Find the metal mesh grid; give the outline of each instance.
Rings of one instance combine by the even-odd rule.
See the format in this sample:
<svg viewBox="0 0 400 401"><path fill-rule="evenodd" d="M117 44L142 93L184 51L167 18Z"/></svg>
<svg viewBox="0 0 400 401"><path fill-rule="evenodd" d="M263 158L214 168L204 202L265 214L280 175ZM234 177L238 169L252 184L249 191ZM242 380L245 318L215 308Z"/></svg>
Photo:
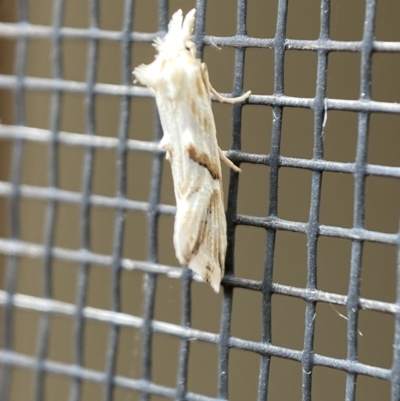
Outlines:
<svg viewBox="0 0 400 401"><path fill-rule="evenodd" d="M265 156L240 152L241 105L232 106L233 128L233 145L229 157L236 163L255 163L269 166L269 185L270 195L268 216L264 218L237 214L238 178L231 174L227 214L228 230L228 248L220 333L216 334L191 328L190 270L157 264L157 235L158 219L161 214L174 214L174 208L159 202L162 154L157 148L162 129L157 121L156 137L152 143L128 139L128 114L131 97L150 97L148 90L131 86L130 48L133 42L150 41L165 31L168 22L167 1L159 0L159 32L148 34L131 31L134 0L125 0L124 29L120 32L101 31L98 26L98 2L90 1L90 25L88 29L63 28L63 0L54 0L53 27L29 25L27 14L27 2L20 0L18 10L19 23L0 24L0 36L18 39L15 76L0 75L0 88L12 89L16 94L16 126L0 126L0 138L14 140L10 182L0 182L0 195L10 200L11 236L0 240L0 252L8 256L5 290L0 291L0 301L5 311L5 327L4 348L0 350L1 367L0 399L7 401L11 368L17 366L35 370L35 400L42 400L44 392L44 372L51 372L72 377L73 383L70 400L80 400L83 379L104 384L104 400L111 400L113 387L117 386L139 391L143 400L149 400L152 394L179 400L209 400L216 399L187 391L189 342L194 340L219 345L219 399L228 399L228 351L235 348L259 354L261 358L258 400L267 399L271 356L300 362L303 370L302 383L302 400L312 400L312 367L323 366L347 372L346 400L356 399L356 375L366 375L391 381L393 400L400 400L400 285L397 286L397 302L392 304L360 297L360 272L363 241L397 245L397 273L400 268L400 235L371 231L364 228L364 197L366 176L400 178L400 167L367 164L367 143L370 112L400 114L400 104L371 101L371 60L373 52L400 52L400 43L374 41L374 21L376 17L376 0L366 0L363 40L356 42L333 41L329 38L330 4L328 0L321 0L320 37L316 40L295 40L286 38L287 1L279 0L276 36L271 39L259 39L246 36L246 0L238 0L237 34L233 37L210 37L204 34L206 0L197 0L196 43L201 57L203 45L233 46L236 52L233 96L243 93L244 49L253 47L273 49L275 56L275 90L272 96L252 95L247 103L267 105L273 108L273 118L271 153ZM357 359L358 315L361 308L395 315L395 339L392 370L360 363ZM317 290L316 277L317 240L321 235L352 240L351 266L348 297ZM280 229L306 234L308 247L308 275L305 289L275 284L272 279L275 237ZM319 225L319 214L322 176L323 172L340 172L354 176L354 223L352 228ZM271 345L271 298L274 293L300 298L306 302L304 349L300 351ZM278 173L280 166L312 170L311 204L308 223L286 221L277 217ZM348 355L344 360L317 354L313 349L316 306L319 302L346 306L348 314ZM325 116L328 110L346 110L358 113L358 139L355 163L330 162L323 159L323 133ZM264 280L256 281L234 276L233 265L235 228L238 224L262 227L267 231L267 241ZM314 111L314 151L312 160L280 156L282 113L284 107L300 107ZM327 64L328 54L334 51L358 52L362 55L360 100L340 100L326 98ZM313 99L284 96L284 54L287 49L312 50L318 54L317 92ZM261 342L243 340L230 335L233 288L241 288L261 292L263 297L263 333ZM151 382L151 333L161 333L177 337L181 340L177 388L170 388ZM119 328L124 326L140 329L143 335L142 352L142 379L138 380L114 375ZM150 256L147 262L123 259L121 254L125 210L143 211L148 214ZM165 274L182 280L182 325L177 325L153 320L156 276ZM154 157L150 199L147 203L126 199L126 154L133 150L152 153ZM51 174L49 186L45 188L20 184L24 141L50 142ZM45 359L49 336L49 319L53 313L73 317L75 321L75 344L74 363L70 365ZM86 318L108 323L110 328L106 372L98 372L83 367L83 323ZM61 143L85 148L84 184L80 193L58 189L57 146ZM39 344L35 358L14 352L12 318L16 307L42 312ZM118 195L113 198L92 194L93 153L96 148L113 148L118 150ZM92 204L117 210L114 228L114 250L111 256L90 253L89 226L89 210ZM60 201L81 205L81 251L54 247L55 211ZM46 234L43 246L19 240L19 203L22 198L47 200ZM148 275L143 318L121 313L119 279L122 269L136 269ZM89 41L87 81L79 83L62 80L60 42L61 38L76 38ZM80 263L79 287L74 305L52 300L51 269L52 260L56 258ZM122 85L101 84L95 81L98 46L99 41L120 41L124 49ZM88 278L88 266L92 263L108 266L112 271L112 310L104 310L86 307L84 301ZM60 98L64 92L85 94L87 105L87 135L59 132ZM50 38L53 42L53 79L26 77L25 70L27 41L33 37ZM99 94L121 97L119 139L95 136L94 97ZM20 255L43 259L45 278L43 299L16 293L17 267ZM51 130L41 130L25 126L24 93L32 89L52 92Z"/></svg>

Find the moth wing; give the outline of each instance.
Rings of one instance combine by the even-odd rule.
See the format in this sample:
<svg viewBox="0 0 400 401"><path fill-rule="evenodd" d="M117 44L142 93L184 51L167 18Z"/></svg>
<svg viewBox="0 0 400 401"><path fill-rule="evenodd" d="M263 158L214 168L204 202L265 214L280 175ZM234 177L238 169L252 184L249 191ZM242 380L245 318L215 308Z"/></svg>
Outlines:
<svg viewBox="0 0 400 401"><path fill-rule="evenodd" d="M211 178L204 168L189 160L189 169L192 173L185 181L181 181L174 186L177 208L175 217L174 242L177 257L180 263L184 265L188 265L194 251L198 247L203 229L204 222L207 216L207 210L213 190L213 184ZM175 161L174 157L172 164L174 167Z"/></svg>
<svg viewBox="0 0 400 401"><path fill-rule="evenodd" d="M203 219L199 238L199 245L193 254L188 266L197 273L207 282L211 285L215 292L219 292L220 284L221 279L224 273L225 259L227 245L226 232L226 221L221 191L213 191L207 210L205 218Z"/></svg>
<svg viewBox="0 0 400 401"><path fill-rule="evenodd" d="M210 284L217 293L219 290L219 286L224 270L226 248L227 244L226 239L226 223L221 189L219 181L212 179L205 167L198 166L196 167L203 170L206 174L203 178L203 182L200 188L194 192L184 200L177 199L177 213L175 219L174 242L177 257L181 264L186 265L202 277L202 279Z"/></svg>
<svg viewBox="0 0 400 401"><path fill-rule="evenodd" d="M174 235L174 244L177 257L180 263L187 266L200 275L204 281L209 282L215 291L219 291L221 277L223 276L227 243L226 236L226 222L221 181L222 177L214 121L211 109L210 96L199 67L191 70L190 82L195 83L194 90L188 90L185 100L179 108L185 128L181 128L179 137L181 148L183 152L181 162L177 164L174 156L171 165L176 182L175 191L177 206ZM188 89L193 87L187 84ZM191 116L190 120L185 116Z"/></svg>

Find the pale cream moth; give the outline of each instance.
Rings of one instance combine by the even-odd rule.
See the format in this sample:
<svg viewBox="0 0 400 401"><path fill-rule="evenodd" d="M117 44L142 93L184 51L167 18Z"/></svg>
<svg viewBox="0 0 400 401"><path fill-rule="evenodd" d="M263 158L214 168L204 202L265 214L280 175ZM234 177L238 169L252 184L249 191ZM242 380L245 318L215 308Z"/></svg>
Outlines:
<svg viewBox="0 0 400 401"><path fill-rule="evenodd" d="M197 273L218 292L224 269L227 244L220 158L232 169L240 171L225 155L218 146L214 119L211 106L211 93L221 102L237 103L249 98L250 92L236 98L224 98L210 84L206 65L196 58L196 47L191 38L195 19L195 8L183 18L181 9L172 16L165 38L156 38L154 45L158 52L151 64L138 66L133 72L137 80L154 92L163 130L163 136L159 146L166 151L166 157L171 164L177 208L175 219L173 240L177 258L181 264L187 266Z"/></svg>

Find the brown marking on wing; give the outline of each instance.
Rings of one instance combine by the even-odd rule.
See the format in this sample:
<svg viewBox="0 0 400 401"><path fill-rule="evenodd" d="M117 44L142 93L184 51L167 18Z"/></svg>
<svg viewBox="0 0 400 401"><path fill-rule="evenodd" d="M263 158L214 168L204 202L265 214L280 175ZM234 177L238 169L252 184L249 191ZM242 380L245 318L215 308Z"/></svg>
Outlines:
<svg viewBox="0 0 400 401"><path fill-rule="evenodd" d="M190 101L190 105L191 111L193 116L195 116L196 120L201 127L202 127L205 134L210 135L212 131L212 127L209 120L206 115L203 114L201 109L199 109L192 97Z"/></svg>
<svg viewBox="0 0 400 401"><path fill-rule="evenodd" d="M171 71L170 77L171 85L173 85L174 89L175 87L178 94L179 92L178 88L180 88L182 84L182 75L181 70L177 69L172 72Z"/></svg>
<svg viewBox="0 0 400 401"><path fill-rule="evenodd" d="M212 212L213 204L216 202L218 195L217 191L214 190L212 194L211 193L210 201L207 207L207 214L211 214Z"/></svg>
<svg viewBox="0 0 400 401"><path fill-rule="evenodd" d="M199 75L196 79L196 87L198 96L201 97L203 96L203 82L200 76Z"/></svg>
<svg viewBox="0 0 400 401"><path fill-rule="evenodd" d="M201 185L199 184L198 186L194 187L189 195L190 196L194 194L200 190L201 189Z"/></svg>
<svg viewBox="0 0 400 401"><path fill-rule="evenodd" d="M222 252L218 252L218 257L219 265L222 273L224 271L225 257L225 256Z"/></svg>
<svg viewBox="0 0 400 401"><path fill-rule="evenodd" d="M214 162L213 162L207 154L202 152L198 152L196 148L191 145L187 148L187 150L188 154L190 159L191 159L208 170L213 179L221 179L221 176L219 166Z"/></svg>
<svg viewBox="0 0 400 401"><path fill-rule="evenodd" d="M195 255L197 254L199 250L201 245L204 241L206 230L207 221L206 220L202 220L200 225L199 230L196 241L193 248L193 255Z"/></svg>
<svg viewBox="0 0 400 401"><path fill-rule="evenodd" d="M184 182L186 183L182 185L178 188L178 191L182 199L186 199L190 198L190 197L201 189L201 184L199 183L197 183L198 185L192 188L190 187L192 183L192 181L188 180Z"/></svg>
<svg viewBox="0 0 400 401"><path fill-rule="evenodd" d="M196 116L197 114L196 104L195 103L193 98L191 98L190 102L190 106L192 114Z"/></svg>
<svg viewBox="0 0 400 401"><path fill-rule="evenodd" d="M208 119L206 118L208 117L203 116L202 120L202 124L204 128L205 133L210 134L210 123Z"/></svg>
<svg viewBox="0 0 400 401"><path fill-rule="evenodd" d="M215 214L215 206L220 200L221 193L217 190L214 190L210 198L210 201L207 212L209 214L213 213L213 208ZM222 251L221 253L220 244L215 244L213 245L217 247L217 251L215 256L218 260L219 267L220 267L222 273L224 271L225 259L225 255ZM225 219L225 216L222 217Z"/></svg>

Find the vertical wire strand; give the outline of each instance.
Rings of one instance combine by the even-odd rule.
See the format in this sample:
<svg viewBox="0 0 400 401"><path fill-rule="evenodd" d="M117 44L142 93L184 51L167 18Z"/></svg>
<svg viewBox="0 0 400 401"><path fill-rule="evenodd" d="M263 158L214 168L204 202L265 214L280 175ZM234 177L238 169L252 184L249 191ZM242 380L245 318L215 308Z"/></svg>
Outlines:
<svg viewBox="0 0 400 401"><path fill-rule="evenodd" d="M90 265L87 261L81 261L79 268L77 282L76 309L75 317L74 348L74 364L79 369L84 363L84 328L85 324L83 314L83 308L85 307ZM91 207L89 198L91 193L93 176L94 148L88 146L85 151L83 170L82 189L81 218L81 249L85 251L90 251L90 213ZM87 91L85 95L86 111L86 135L91 136L95 136L96 132L95 119L95 97L94 86L96 82L96 76L98 57L98 40L94 38L89 43L88 56L87 79ZM76 401L80 400L82 379L79 375L73 377L70 395L70 401ZM90 0L90 19L89 24L92 29L98 29L98 17L99 9L98 0Z"/></svg>
<svg viewBox="0 0 400 401"><path fill-rule="evenodd" d="M126 95L121 98L120 113L119 140L117 158L117 174L118 178L117 193L117 197L123 202L126 198L126 180L127 158L127 142L129 135L129 116L131 97ZM120 312L120 289L121 261L123 249L123 240L126 210L123 207L117 207L114 226L114 240L112 262L112 291L111 310L116 313ZM122 53L123 79L122 84L128 87L131 85L132 78L131 71L132 71L130 54L131 48L131 41L130 34L132 29L132 25L134 12L134 0L125 0L123 28L123 34L121 46ZM113 397L114 380L118 345L119 325L116 323L110 325L109 332L109 338L107 350L106 373L106 377L104 385L104 401L112 401Z"/></svg>
<svg viewBox="0 0 400 401"><path fill-rule="evenodd" d="M20 187L23 164L24 141L21 137L14 140L11 167L11 175L10 180L11 184L10 205L10 236L12 240L19 240L20 234ZM11 254L8 260L6 271L5 285L5 289L8 296L4 306L4 350L11 352L13 349L14 325L14 310L12 298L15 293L17 284L18 266L19 258L17 254ZM17 82L15 93L16 126L24 126L25 122L25 76L27 47L28 45L26 37L19 37L17 43L15 66L15 71ZM7 400L9 395L11 380L11 365L5 365L0 378L0 400ZM26 0L18 0L18 20L21 25L28 21L28 8Z"/></svg>
<svg viewBox="0 0 400 401"><path fill-rule="evenodd" d="M157 274L148 272L145 275L145 283L144 288L145 294L142 333L142 379L146 382L151 382L151 377L152 344L153 336L152 323L154 315L155 302L157 278ZM148 215L148 235L149 241L148 258L152 263L157 263L158 235L158 211L159 193L161 186L162 160L162 156L155 154L154 156L151 184L150 205ZM156 115L155 132L156 139L161 139L162 133L161 125ZM141 392L140 401L148 401L150 398L149 392Z"/></svg>
<svg viewBox="0 0 400 401"><path fill-rule="evenodd" d="M363 245L363 241L359 240L353 240L352 246L350 272L349 287L347 305L348 322L347 329L347 359L351 362L358 360L358 322L361 272ZM354 179L354 211L353 224L355 229L362 229L364 226L365 210L365 191L366 169L368 149L368 134L370 113L365 111L359 113L358 122L358 133ZM372 60L374 33L374 25L376 14L376 0L368 0L366 4L366 11L362 44L361 57L361 70L360 99L366 101L371 100L371 84ZM346 382L346 401L355 401L356 397L356 386L357 374L348 372Z"/></svg>
<svg viewBox="0 0 400 401"><path fill-rule="evenodd" d="M188 365L190 346L190 341L186 339L181 339L180 344L180 350L177 385L176 396L176 401L185 401L187 392ZM186 268L183 270L182 281L182 296L181 294L182 301L181 324L182 327L189 328L191 324L191 291L192 273L190 269Z"/></svg>
<svg viewBox="0 0 400 401"><path fill-rule="evenodd" d="M307 281L306 288L310 290L317 290L317 258L319 226L319 217L321 197L322 175L321 171L312 171L311 196L309 219L307 226ZM318 53L317 77L316 94L314 102L314 141L313 160L322 160L324 153L323 133L325 116L325 105L327 78L327 74L328 52L322 48ZM312 372L314 364L314 342L315 328L316 302L312 301L306 302L305 321L304 348L302 359L302 401L312 401ZM323 0L321 4L320 17L320 33L319 38L322 40L329 40L330 7L329 0Z"/></svg>
<svg viewBox="0 0 400 401"><path fill-rule="evenodd" d="M56 226L56 218L58 201L54 199L49 199L47 208L45 225L44 242L43 271L43 297L48 300L52 299L52 249L54 245L54 238ZM60 122L62 102L62 92L58 89L54 89L52 96L51 108L50 125L51 135L49 145L49 186L53 189L58 189L58 134L60 126ZM45 378L44 363L48 348L51 320L51 316L49 312L44 312L41 317L39 328L37 351L37 356L38 362L35 377L35 387L34 396L36 401L41 401L44 397L44 376ZM60 33L64 15L64 0L56 0L53 11L53 26L54 30L53 43L53 54L52 58L53 66L53 76L55 80L62 80L62 39Z"/></svg>
<svg viewBox="0 0 400 401"><path fill-rule="evenodd" d="M271 307L272 297L272 286L276 233L275 229L271 228L267 230L266 252L264 272L264 276L262 284L262 321L263 325L262 338L262 342L271 344L272 338L271 324L272 320L272 311ZM281 140L281 135L283 112L283 107L275 105L272 110L273 116L270 158L269 185L269 205L268 216L276 217L278 213L278 185L279 163ZM278 4L278 11L277 26L274 41L274 53L275 57L274 68L274 95L283 95L284 91L284 64L286 32L288 7L287 0L280 0ZM268 355L261 356L260 373L260 379L258 393L258 401L267 399L271 357Z"/></svg>
<svg viewBox="0 0 400 401"><path fill-rule="evenodd" d="M229 341L231 334L231 323L232 317L233 295L234 290L232 286L224 286L219 346L219 387L218 394L221 399L228 399L229 393L229 356L230 352ZM234 272L235 223L237 212L237 203L239 187L239 177L238 173L231 170L230 175L227 210L226 214L227 224L227 239L228 243L225 266L225 276L232 276ZM233 96L237 96L243 94L244 67L245 59L245 48L237 48L235 51L235 60L233 90ZM242 104L234 104L232 107L232 149L237 150L241 150L241 140ZM236 34L244 36L247 34L246 26L247 10L247 0L238 0L237 5L237 30Z"/></svg>
<svg viewBox="0 0 400 401"><path fill-rule="evenodd" d="M194 34L195 32L194 39L197 51L197 58L203 60L204 44L203 42L204 38L205 30L206 8L207 3L206 0L196 0L196 16Z"/></svg>
<svg viewBox="0 0 400 401"><path fill-rule="evenodd" d="M152 343L153 339L152 324L154 313L156 291L157 275L154 273L145 273L144 281L145 279L144 292L145 290L142 335L142 380L145 382L151 382L151 377ZM150 194L148 214L148 260L157 264L158 256L158 227L159 213L158 208L160 196L162 168L163 158L162 154L154 154L153 159L153 163ZM164 0L159 0L159 5L158 9L159 17L159 31L165 30L167 25L168 7L168 1ZM157 111L155 111L156 115L155 120L155 141L159 141L162 136L162 130ZM148 392L144 391L140 393L140 401L150 401L150 395Z"/></svg>
<svg viewBox="0 0 400 401"><path fill-rule="evenodd" d="M396 401L400 400L400 312L395 315L395 329L394 334L393 357L391 379L391 400ZM397 270L396 275L397 279L396 290L396 305L400 306L400 224L399 226L398 236L397 253Z"/></svg>

